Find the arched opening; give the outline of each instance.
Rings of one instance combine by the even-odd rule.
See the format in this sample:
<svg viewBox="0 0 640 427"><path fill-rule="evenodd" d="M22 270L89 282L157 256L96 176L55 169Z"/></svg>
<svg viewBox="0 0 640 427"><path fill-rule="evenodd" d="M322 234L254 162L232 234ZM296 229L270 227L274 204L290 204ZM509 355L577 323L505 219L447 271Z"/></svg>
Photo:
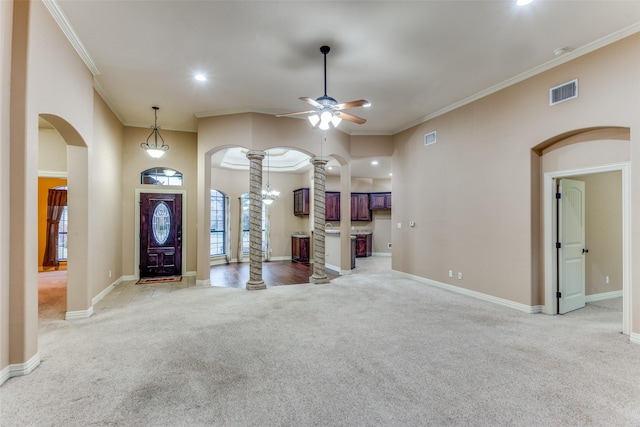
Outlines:
<svg viewBox="0 0 640 427"><path fill-rule="evenodd" d="M76 129L63 118L52 114L40 114L39 119L39 177L54 177L66 179L67 194L66 201L66 212L70 221L68 225L70 231L67 235L66 276L56 280L66 280L66 296L64 318L69 319L89 317L93 312L90 288L91 284L88 272L89 225L88 194L88 152L86 144ZM56 305L61 308L61 303L57 300Z"/></svg>
<svg viewBox="0 0 640 427"><path fill-rule="evenodd" d="M312 154L296 148L286 147L273 147L264 150L264 157L262 161L262 189L268 184L280 193L277 199L271 205L262 204L262 211L265 218L263 230L263 269L267 286L283 284L308 283L310 264L295 265L295 269L306 272L296 272L288 282L283 280L288 273L272 274L269 270L285 269L284 264L291 264L294 241L293 236L311 236L313 228L309 213L298 215L294 213L294 193L298 190L311 188L313 179L313 167L309 161ZM228 235L228 251L223 259L215 258L208 253L209 284L215 286L244 287L247 277L247 265L250 257L248 250L248 216L243 214L243 209L248 208L246 195L249 191L249 160L246 154L251 150L238 146L224 146L207 153L209 179L204 179L208 187L204 192L210 196L216 192L223 194L228 198L228 220L230 231ZM213 224L215 219L211 203L204 203L204 221ZM204 231L199 237L205 239L207 249L212 247L211 228L205 237Z"/></svg>
<svg viewBox="0 0 640 427"><path fill-rule="evenodd" d="M619 307L621 321L619 327L623 333L629 334L631 314L630 293L630 143L630 132L628 128L608 127L575 130L539 144L533 151L537 157L540 174L539 205L542 209L541 228L541 245L542 267L540 272L543 285L541 292L544 297L543 312L550 314L563 313L563 293L567 288L565 283L573 281L584 267L584 277L574 282L585 289L576 287L578 298L583 298L586 303L618 299L619 303L611 301L609 309ZM585 234L585 246L581 254L572 262L575 267L575 274L565 265L569 248L562 231L564 221L562 193L558 190L563 182L581 182L581 192L586 198L585 208L579 213ZM584 297L579 296L584 291Z"/></svg>

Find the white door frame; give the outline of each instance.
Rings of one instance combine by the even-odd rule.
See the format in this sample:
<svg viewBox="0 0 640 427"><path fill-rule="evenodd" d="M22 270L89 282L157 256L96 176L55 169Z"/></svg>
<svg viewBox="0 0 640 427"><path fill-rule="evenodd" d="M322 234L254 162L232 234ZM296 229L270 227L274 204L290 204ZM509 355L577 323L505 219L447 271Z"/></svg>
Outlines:
<svg viewBox="0 0 640 427"><path fill-rule="evenodd" d="M135 243L134 264L133 269L136 281L140 278L140 271L139 267L140 263L140 193L147 193L172 194L182 194L182 249L181 247L182 256L181 275L185 276L186 270L186 258L187 236L186 219L187 213L186 209L187 205L187 197L186 190L157 189L135 188L135 212L134 216L135 220L134 239Z"/></svg>
<svg viewBox="0 0 640 427"><path fill-rule="evenodd" d="M631 257L630 250L631 228L631 209L630 166L627 162L599 166L549 172L544 172L543 183L543 232L544 262L545 267L544 276L544 288L545 304L542 312L549 314L557 314L557 304L555 293L557 287L557 279L554 273L556 268L554 226L555 196L554 180L559 178L615 171L621 171L622 189L622 251L623 313L623 320L622 333L630 335L631 305Z"/></svg>

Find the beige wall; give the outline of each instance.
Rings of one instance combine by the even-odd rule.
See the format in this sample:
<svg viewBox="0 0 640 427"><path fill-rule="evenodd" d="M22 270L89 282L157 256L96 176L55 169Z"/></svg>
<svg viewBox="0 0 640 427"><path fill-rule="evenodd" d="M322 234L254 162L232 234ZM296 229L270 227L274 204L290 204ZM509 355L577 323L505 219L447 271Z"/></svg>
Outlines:
<svg viewBox="0 0 640 427"><path fill-rule="evenodd" d="M67 156L66 143L57 130L45 128L39 129L39 143L38 164L39 176L45 176L53 174L61 174L66 176L67 168Z"/></svg>
<svg viewBox="0 0 640 427"><path fill-rule="evenodd" d="M170 148L161 159L152 159L139 145L146 140L150 132L150 128L124 127L123 134L123 145L121 162L122 166L122 187L121 191L122 205L122 250L121 261L124 275L138 277L139 273L135 254L137 236L135 232L136 222L136 189L163 190L186 190L186 209L182 211L186 218L187 230L182 232L185 238L186 248L185 268L188 273L193 273L196 269L196 217L197 201L196 134L191 132L181 132L162 129L161 134ZM165 167L177 170L183 174L183 186L161 186L141 184L141 172L154 167ZM152 111L150 106L150 118Z"/></svg>
<svg viewBox="0 0 640 427"><path fill-rule="evenodd" d="M640 62L629 59L640 54L640 36L636 35L617 43L584 56L396 135L393 162L393 224L402 223L402 228L392 228L394 270L446 283L530 306L543 305L542 278L538 273L541 260L539 255L541 166L539 157L531 152L533 148L555 136L574 130L602 126L631 127L631 147L635 146L634 132L640 125L640 117L637 113L640 84L633 76L640 71ZM580 98L554 106L548 106L548 88L579 78ZM587 142L576 146L590 166L608 162L613 157L593 155ZM438 130L438 143L427 147L422 144L423 134ZM462 280L448 278L448 270L464 273ZM640 317L636 315L636 330L640 325ZM609 144L618 151L618 141ZM634 246L640 245L640 239L634 237ZM415 221L416 227L408 227L409 221Z"/></svg>
<svg viewBox="0 0 640 427"><path fill-rule="evenodd" d="M11 74L12 60L11 49L13 25L13 2L3 1L0 4L0 199L7 200L10 196L10 128ZM10 306L10 273L9 269L10 261L10 254L9 231L11 227L9 203L1 203L0 208L0 372L7 369L9 364L10 332L9 326L10 318L9 310Z"/></svg>
<svg viewBox="0 0 640 427"><path fill-rule="evenodd" d="M2 227L10 226L11 232L8 239L3 239L3 262L7 262L1 271L3 294L7 294L8 310L2 310L0 375L7 373L9 365L13 376L28 373L39 364L37 337L38 319L37 276L38 266L38 224L39 115L51 123L66 143L69 195L69 216L73 223L69 229L69 250L67 300L67 315L86 317L92 313L92 299L116 279L107 277L106 270L111 270L114 278L120 275L121 172L121 126L101 100L94 98L93 77L41 2L15 2L1 2L0 9L3 54L2 81L10 84L11 93L0 92L3 106L10 105L11 121L3 122L2 158L3 172L3 197L9 200L10 224L4 212ZM12 55L8 56L5 41L12 39ZM6 73L7 58L11 59L11 80ZM8 118L7 112L2 110L2 120ZM13 27L5 25L13 17ZM56 169L63 163L58 161Z"/></svg>
<svg viewBox="0 0 640 427"><path fill-rule="evenodd" d="M586 246L589 250L586 259L586 295L592 295L622 290L622 184L620 171L574 176L569 178L585 182L585 224ZM605 283L605 276L609 276L609 284Z"/></svg>

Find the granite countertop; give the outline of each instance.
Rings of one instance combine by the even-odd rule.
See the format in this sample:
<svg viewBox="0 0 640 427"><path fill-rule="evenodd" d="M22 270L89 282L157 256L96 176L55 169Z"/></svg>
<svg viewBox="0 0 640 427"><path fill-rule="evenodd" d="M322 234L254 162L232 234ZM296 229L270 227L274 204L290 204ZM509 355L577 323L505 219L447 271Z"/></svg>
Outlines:
<svg viewBox="0 0 640 427"><path fill-rule="evenodd" d="M368 230L351 230L350 233L352 235L363 235L372 234L372 231ZM330 235L339 235L341 230L337 229L327 229L326 231L325 229L325 234Z"/></svg>

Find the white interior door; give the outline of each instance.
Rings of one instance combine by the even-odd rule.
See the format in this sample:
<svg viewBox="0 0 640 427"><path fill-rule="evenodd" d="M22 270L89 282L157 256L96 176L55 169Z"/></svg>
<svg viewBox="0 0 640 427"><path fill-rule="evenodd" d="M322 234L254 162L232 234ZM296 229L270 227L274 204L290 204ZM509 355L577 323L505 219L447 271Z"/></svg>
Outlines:
<svg viewBox="0 0 640 427"><path fill-rule="evenodd" d="M585 182L562 178L559 182L559 191L562 196L558 199L559 207L559 219L558 224L560 241L558 257L558 313L563 314L581 308L585 306L585 256L588 251L585 247Z"/></svg>

